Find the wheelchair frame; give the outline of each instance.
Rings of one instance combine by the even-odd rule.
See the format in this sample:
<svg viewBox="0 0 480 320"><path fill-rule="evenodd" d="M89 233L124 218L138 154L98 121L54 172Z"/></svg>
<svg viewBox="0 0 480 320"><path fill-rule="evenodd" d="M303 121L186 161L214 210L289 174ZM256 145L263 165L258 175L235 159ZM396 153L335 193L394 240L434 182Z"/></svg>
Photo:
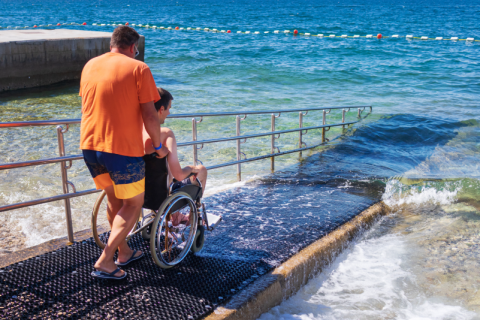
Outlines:
<svg viewBox="0 0 480 320"><path fill-rule="evenodd" d="M205 206L201 201L203 194L203 188L200 181L197 178L198 186L194 185L188 185L172 190L175 181L170 184L169 190L169 194L157 211L152 210L146 215L144 215L144 209L140 210L138 220L126 238L127 242L135 235L140 233L145 240L150 240L150 249L152 257L155 263L161 267L166 269L174 266L181 262L190 252L197 253L203 249L204 241L204 234L205 230L211 231L215 228L209 225ZM190 206L190 226L185 226L183 231L190 227L188 239L179 243L178 230L182 228L182 225L173 226L171 222L171 216L177 212ZM96 201L92 211L92 229L95 241L98 246L103 249L108 239L105 235L106 233L99 234L97 223L97 219L101 205L106 195L105 191L102 191ZM163 256L168 250L168 257L177 248L181 249L178 257L173 259L173 261L165 261ZM165 227L164 235L162 240L162 232L157 236L157 228ZM216 223L221 222L221 217L212 216L216 218ZM164 240L165 249L160 251L162 244ZM178 243L175 245L170 245L170 241ZM184 234L181 232L181 238L184 239ZM182 242L186 244L181 247ZM99 237L104 237L104 241Z"/></svg>

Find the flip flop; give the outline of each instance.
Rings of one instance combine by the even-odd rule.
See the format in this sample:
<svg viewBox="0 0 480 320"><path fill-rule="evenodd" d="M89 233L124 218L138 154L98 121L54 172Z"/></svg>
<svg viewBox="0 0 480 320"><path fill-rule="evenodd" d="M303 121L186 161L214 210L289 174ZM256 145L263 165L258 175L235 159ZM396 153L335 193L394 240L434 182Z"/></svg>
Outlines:
<svg viewBox="0 0 480 320"><path fill-rule="evenodd" d="M132 255L130 259L123 263L118 262L118 260L115 261L115 264L118 266L123 267L134 261L138 260L144 257L144 253L142 251L142 254L136 257L135 256L136 252L137 254L137 250L134 250Z"/></svg>
<svg viewBox="0 0 480 320"><path fill-rule="evenodd" d="M127 275L126 271L122 276L116 276L114 275L122 269L118 268L117 269L110 273L102 271L96 270L91 273L91 277L92 276L99 279L110 279L119 280L124 279Z"/></svg>

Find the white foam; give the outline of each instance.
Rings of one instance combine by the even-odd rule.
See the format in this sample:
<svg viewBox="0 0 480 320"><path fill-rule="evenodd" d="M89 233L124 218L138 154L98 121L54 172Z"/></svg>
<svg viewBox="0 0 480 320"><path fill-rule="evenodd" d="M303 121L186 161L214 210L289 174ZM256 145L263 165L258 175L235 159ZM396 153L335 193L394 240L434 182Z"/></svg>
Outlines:
<svg viewBox="0 0 480 320"><path fill-rule="evenodd" d="M63 206L55 206L54 203L48 203L20 209L9 212L7 217L7 227L13 229L19 225L25 238L25 245L28 247L36 245L52 239L66 235L65 215ZM16 203L31 200L31 198L24 193L16 192L8 195L8 196L4 193L0 194L0 198L7 203Z"/></svg>
<svg viewBox="0 0 480 320"><path fill-rule="evenodd" d="M47 241L67 235L65 216L65 211L63 201L57 201L9 211L4 213L6 223L6 227L12 230L17 230L20 226L21 237L25 239L24 243L26 247L34 246ZM28 201L34 199L58 194L58 187L38 182L35 184L29 184L30 193L14 191L9 193L5 192L0 193L0 203L16 203ZM90 228L90 212L94 202L92 200L96 195L71 199L74 231ZM19 182L26 182L19 178Z"/></svg>
<svg viewBox="0 0 480 320"><path fill-rule="evenodd" d="M440 190L437 186L430 186L425 183L421 186L415 185L405 185L397 180L391 180L387 182L385 191L381 198L388 206L400 206L406 204L410 204L419 205L429 203L443 205L447 205L451 204L457 200L457 194L461 188L453 184L447 183L444 184Z"/></svg>
<svg viewBox="0 0 480 320"><path fill-rule="evenodd" d="M411 273L405 263L408 246L402 236L389 234L381 237L360 242L340 255L332 265L319 276L311 281L295 295L259 318L261 320L285 320L296 319L307 320L330 319L474 319L476 314L467 310L460 306L445 304L427 297L416 283L415 275Z"/></svg>
<svg viewBox="0 0 480 320"><path fill-rule="evenodd" d="M220 179L216 178L210 179L209 180L207 176L207 181L206 190L203 197L208 197L227 190L243 186L247 183L254 180L258 179L262 176L256 175L252 176L244 177L242 181L232 182L224 179Z"/></svg>

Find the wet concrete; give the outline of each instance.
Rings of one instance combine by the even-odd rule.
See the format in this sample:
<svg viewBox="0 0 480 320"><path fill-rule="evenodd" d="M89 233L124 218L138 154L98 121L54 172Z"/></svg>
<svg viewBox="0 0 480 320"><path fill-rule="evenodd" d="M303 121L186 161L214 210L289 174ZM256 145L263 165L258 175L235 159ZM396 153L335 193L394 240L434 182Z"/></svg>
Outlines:
<svg viewBox="0 0 480 320"><path fill-rule="evenodd" d="M374 205L326 236L308 246L266 275L261 278L239 294L224 306L217 308L212 315L208 316L206 320L255 320L263 313L274 307L294 294L311 279L331 263L350 243L354 239L388 212L388 207L382 202Z"/></svg>
<svg viewBox="0 0 480 320"><path fill-rule="evenodd" d="M207 234L206 240L208 245L202 251L201 255L243 260L262 261L271 267L275 267L303 248L350 220L378 200L373 197L362 195L363 188L359 187L340 188L319 183L313 177L308 181L303 182L296 180L292 183L280 178L273 178L262 180L249 184L242 188L229 191L207 199L211 213L223 215L224 220L218 229L212 234Z"/></svg>

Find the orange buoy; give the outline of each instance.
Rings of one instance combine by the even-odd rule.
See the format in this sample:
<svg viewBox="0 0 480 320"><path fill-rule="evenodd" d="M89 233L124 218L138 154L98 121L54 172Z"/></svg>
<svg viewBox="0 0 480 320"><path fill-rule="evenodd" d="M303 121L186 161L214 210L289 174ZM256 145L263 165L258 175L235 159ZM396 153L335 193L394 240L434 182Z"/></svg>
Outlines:
<svg viewBox="0 0 480 320"><path fill-rule="evenodd" d="M293 33L294 35L298 35L298 30L295 29Z"/></svg>
<svg viewBox="0 0 480 320"><path fill-rule="evenodd" d="M129 22L127 22L124 24L128 26L129 24Z"/></svg>
<svg viewBox="0 0 480 320"><path fill-rule="evenodd" d="M58 23L57 22L57 26L60 26L62 24Z"/></svg>
<svg viewBox="0 0 480 320"><path fill-rule="evenodd" d="M231 33L231 30L228 30L227 33Z"/></svg>
<svg viewBox="0 0 480 320"><path fill-rule="evenodd" d="M87 25L87 23L85 22L81 25Z"/></svg>
<svg viewBox="0 0 480 320"><path fill-rule="evenodd" d="M381 39L382 38L382 34L378 34L377 37L377 39Z"/></svg>
<svg viewBox="0 0 480 320"><path fill-rule="evenodd" d="M33 28L37 28L37 25L34 25Z"/></svg>
<svg viewBox="0 0 480 320"><path fill-rule="evenodd" d="M175 26L175 30L179 30L179 29L178 25L176 28Z"/></svg>

